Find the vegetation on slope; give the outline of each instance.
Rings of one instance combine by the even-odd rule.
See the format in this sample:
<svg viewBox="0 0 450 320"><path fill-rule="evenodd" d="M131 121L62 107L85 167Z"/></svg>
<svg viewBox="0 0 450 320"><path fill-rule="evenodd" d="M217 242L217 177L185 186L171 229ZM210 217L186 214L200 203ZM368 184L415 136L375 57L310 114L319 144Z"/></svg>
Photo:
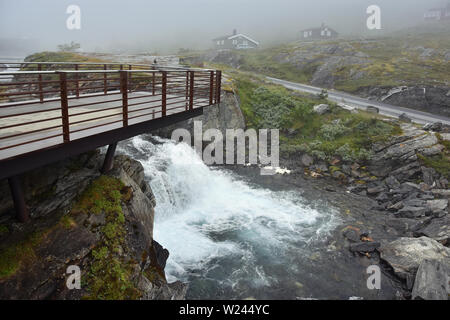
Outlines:
<svg viewBox="0 0 450 320"><path fill-rule="evenodd" d="M421 162L426 166L434 169L443 176L447 179L450 179L450 141L443 140L441 135L439 133L435 133L438 139L440 144L444 146L444 150L438 155L431 157L424 156L419 154L418 156Z"/></svg>
<svg viewBox="0 0 450 320"><path fill-rule="evenodd" d="M385 121L375 115L362 112L356 113L351 113L322 98L312 96L300 95L282 87L262 82L261 79L238 73L233 74L235 81L235 88L241 100L241 105L248 127L257 129L262 128L275 128L280 130L280 151L287 155L299 152L306 152L322 160L332 160L336 155L346 161L362 161L369 160L371 156L370 148L373 143L385 141L391 136L402 132L397 124ZM331 112L324 115L319 115L313 111L314 105L325 103L330 106Z"/></svg>
<svg viewBox="0 0 450 320"><path fill-rule="evenodd" d="M318 69L330 62L330 58L336 58L327 72L334 80L334 88L352 93L368 87L392 87L408 85L433 85L448 86L450 70L449 55L450 42L447 31L424 34L394 35L390 37L379 38L368 40L359 40L341 39L329 41L320 41L309 43L299 41L275 47L255 50L233 52L234 58L230 60L241 70L248 71L296 82L305 83L310 83Z"/></svg>
<svg viewBox="0 0 450 320"><path fill-rule="evenodd" d="M105 214L106 224L100 228L101 242L97 244L96 248L92 250L92 259L87 276L86 283L88 294L85 298L90 299L114 300L123 299L135 299L139 297L140 293L135 287L131 279L131 275L133 271L134 261L125 261L120 254L124 250L125 244L125 218L122 209L121 201L126 201L130 199L130 194L129 189L125 187L121 181L115 178L107 176L101 176L90 185L84 192L77 203L74 207L71 214L77 214L81 213L98 215Z"/></svg>

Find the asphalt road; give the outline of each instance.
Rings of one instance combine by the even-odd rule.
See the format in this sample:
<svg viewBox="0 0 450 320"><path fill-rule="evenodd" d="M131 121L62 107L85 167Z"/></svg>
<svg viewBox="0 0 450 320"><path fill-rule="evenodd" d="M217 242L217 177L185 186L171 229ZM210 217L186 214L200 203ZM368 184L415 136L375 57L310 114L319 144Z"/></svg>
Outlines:
<svg viewBox="0 0 450 320"><path fill-rule="evenodd" d="M365 110L367 106L373 106L379 108L381 114L393 117L397 117L403 113L407 114L414 122L423 124L428 123L440 122L444 124L450 125L450 118L443 116L429 113L407 108L391 105L376 101L362 98L342 92L334 90L328 90L328 99L335 102L344 104L356 108ZM290 89L303 92L315 94L321 93L322 88L292 82L270 77L265 77L270 81Z"/></svg>

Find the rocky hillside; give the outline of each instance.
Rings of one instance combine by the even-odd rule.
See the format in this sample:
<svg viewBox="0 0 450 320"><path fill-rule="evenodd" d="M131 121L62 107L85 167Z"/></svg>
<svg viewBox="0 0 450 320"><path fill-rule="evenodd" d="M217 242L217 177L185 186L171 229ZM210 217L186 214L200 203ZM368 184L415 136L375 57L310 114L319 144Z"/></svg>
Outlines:
<svg viewBox="0 0 450 320"><path fill-rule="evenodd" d="M32 221L26 224L17 224L12 216L13 210L6 181L1 181L0 226L0 299L183 299L187 289L186 285L179 282L168 284L165 279L164 268L169 252L161 247L153 238L154 200L150 187L144 180L143 168L140 163L125 156L116 156L114 170L108 175L99 175L102 157L98 152L91 152L53 165L35 170L24 176L24 187L31 213ZM81 290L69 290L66 285L68 266L78 266L81 270Z"/></svg>
<svg viewBox="0 0 450 320"><path fill-rule="evenodd" d="M320 42L297 42L277 47L248 52L236 51L209 52L201 56L185 58L188 63L199 64L201 60L214 64L224 65L234 68L249 71L296 82L306 83L325 88L333 88L393 104L448 116L450 115L450 88L448 74L450 74L450 44L448 40L448 30L430 34L394 35L390 37L373 39L344 39Z"/></svg>
<svg viewBox="0 0 450 320"><path fill-rule="evenodd" d="M450 226L449 205L450 193L449 184L450 162L449 153L450 133L428 131L409 124L401 124L402 133L382 143L375 143L372 147L373 156L370 161L346 161L338 156L328 162L303 154L287 161L286 165L296 168L298 173L313 177L332 177L348 188L347 192L372 199L373 203L372 209L376 211L375 215L365 216L374 224L382 226L384 231L373 233L356 222L343 230L343 236L348 240L348 249L356 255L372 259L377 256L388 267L388 271L400 279L409 293L402 298L447 300L449 294L450 260ZM434 129L443 130L439 125ZM337 191L330 186L329 191Z"/></svg>

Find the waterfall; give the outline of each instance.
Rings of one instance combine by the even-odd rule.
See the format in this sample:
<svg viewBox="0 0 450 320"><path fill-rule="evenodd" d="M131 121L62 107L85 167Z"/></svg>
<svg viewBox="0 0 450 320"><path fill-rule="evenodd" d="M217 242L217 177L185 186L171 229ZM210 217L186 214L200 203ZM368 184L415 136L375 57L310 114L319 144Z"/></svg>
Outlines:
<svg viewBox="0 0 450 320"><path fill-rule="evenodd" d="M298 266L292 263L292 258L304 254L313 243L323 238L338 222L331 209L317 210L308 205L298 192L290 191L272 191L250 183L229 170L206 166L191 147L186 144L154 137L156 144L141 136L129 140L121 149L142 163L145 169L145 174L156 198L154 238L170 251L170 256L167 262L166 271L169 281L178 280L189 282L191 287L188 295L192 298L233 298L244 297L252 292L278 286L288 274L299 272Z"/></svg>

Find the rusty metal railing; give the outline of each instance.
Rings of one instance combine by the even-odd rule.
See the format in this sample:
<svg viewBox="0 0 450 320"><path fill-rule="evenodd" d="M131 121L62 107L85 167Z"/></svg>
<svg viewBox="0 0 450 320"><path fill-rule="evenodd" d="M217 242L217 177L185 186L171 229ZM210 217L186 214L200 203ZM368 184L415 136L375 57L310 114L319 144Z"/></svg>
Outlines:
<svg viewBox="0 0 450 320"><path fill-rule="evenodd" d="M221 72L216 70L190 69L179 67L168 67L131 64L103 63L67 63L21 63L21 71L0 73L0 77L5 76L13 77L8 81L0 81L0 160L56 145L119 128L154 119L165 117L173 114L220 103ZM65 65L69 70L48 70L52 67Z"/></svg>

